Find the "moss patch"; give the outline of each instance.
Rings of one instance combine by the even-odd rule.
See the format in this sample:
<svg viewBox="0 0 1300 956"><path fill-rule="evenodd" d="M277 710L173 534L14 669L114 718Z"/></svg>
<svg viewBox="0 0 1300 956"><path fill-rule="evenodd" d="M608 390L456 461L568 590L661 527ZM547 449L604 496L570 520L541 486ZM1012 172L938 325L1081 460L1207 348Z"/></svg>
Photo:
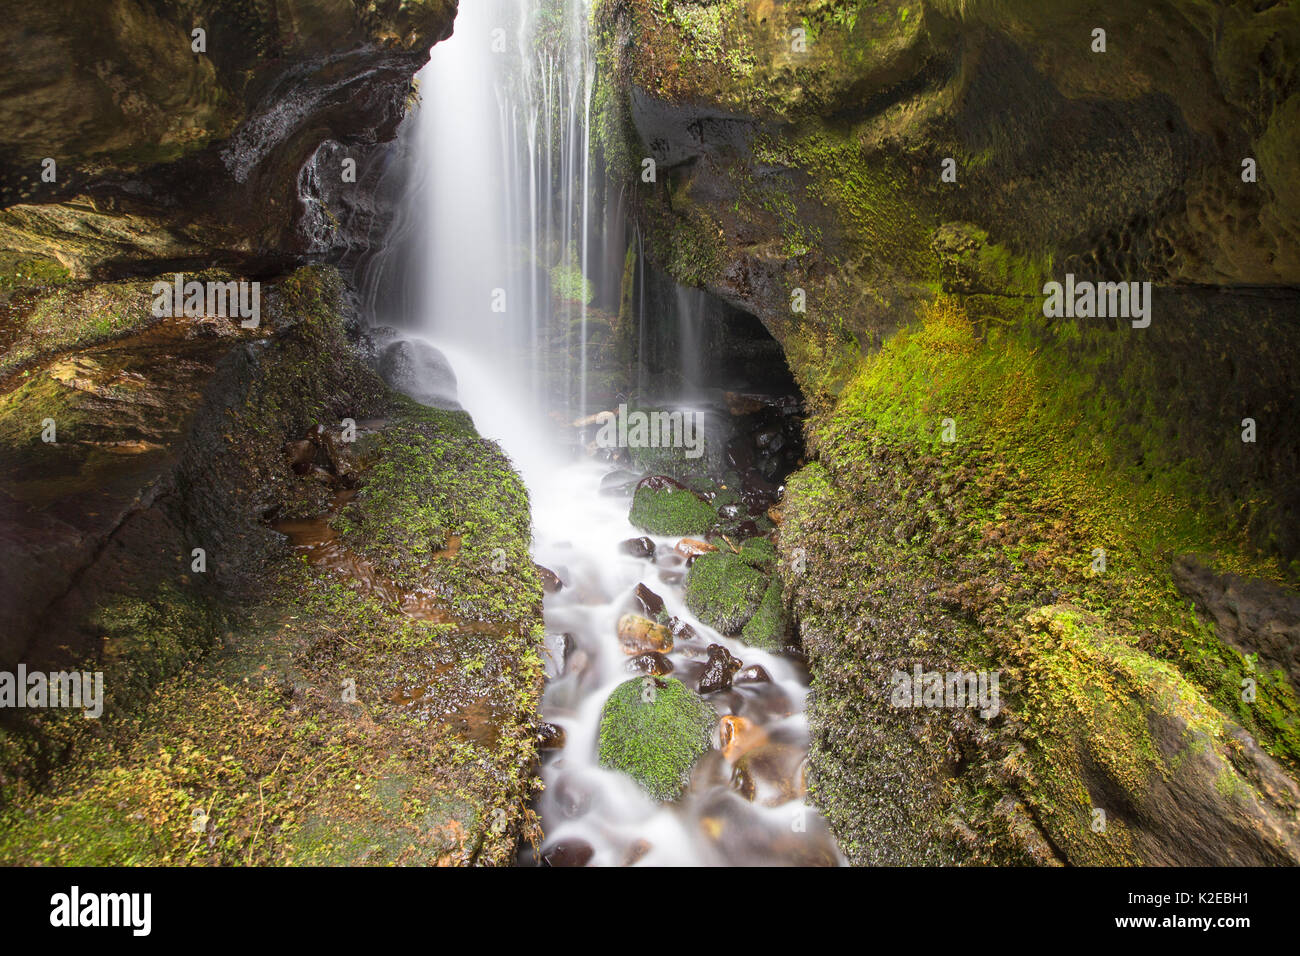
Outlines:
<svg viewBox="0 0 1300 956"><path fill-rule="evenodd" d="M700 696L676 679L645 678L625 681L613 691L602 709L599 732L599 760L602 766L629 774L656 800L675 801L689 781L691 769L698 757L709 749L712 731L717 719L715 712Z"/></svg>

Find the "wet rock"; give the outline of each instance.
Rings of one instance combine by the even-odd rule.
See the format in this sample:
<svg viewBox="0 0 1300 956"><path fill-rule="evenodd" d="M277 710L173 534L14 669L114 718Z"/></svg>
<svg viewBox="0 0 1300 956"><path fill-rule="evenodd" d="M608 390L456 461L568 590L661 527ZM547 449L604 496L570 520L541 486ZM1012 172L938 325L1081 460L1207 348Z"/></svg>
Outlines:
<svg viewBox="0 0 1300 956"><path fill-rule="evenodd" d="M717 722L716 712L701 697L678 680L670 678L641 677L624 682L613 691L602 709L599 728L598 758L601 766L628 774L654 799L668 801L677 799L689 782L692 769L699 757L710 750L713 730Z"/></svg>
<svg viewBox="0 0 1300 956"><path fill-rule="evenodd" d="M538 725L537 738L538 749L544 751L562 750L566 742L566 734L563 728L548 722L544 722Z"/></svg>
<svg viewBox="0 0 1300 956"><path fill-rule="evenodd" d="M634 557L654 559L656 551L656 546L650 538L642 536L642 537L628 539L620 543L619 550L623 553Z"/></svg>
<svg viewBox="0 0 1300 956"><path fill-rule="evenodd" d="M545 866L552 867L582 867L587 865L594 855L594 850L590 844L584 841L575 839L569 839L558 842L542 853L542 861Z"/></svg>
<svg viewBox="0 0 1300 956"><path fill-rule="evenodd" d="M700 640L698 634L690 624L674 616L669 621L667 625L672 635L676 641L689 643Z"/></svg>
<svg viewBox="0 0 1300 956"><path fill-rule="evenodd" d="M730 704L732 711L764 724L774 720L779 720L793 713L794 707L790 698L775 682L741 685L745 692L735 691L740 697L738 701Z"/></svg>
<svg viewBox="0 0 1300 956"><path fill-rule="evenodd" d="M768 742L768 735L764 729L747 718L736 715L727 715L721 718L720 729L720 739L722 754L727 761L733 763L747 752Z"/></svg>
<svg viewBox="0 0 1300 956"><path fill-rule="evenodd" d="M426 342L418 340L400 340L389 344L381 351L379 362L379 373L391 386L423 404L437 408L455 410L460 408L457 397L457 379L449 362L440 350Z"/></svg>
<svg viewBox="0 0 1300 956"><path fill-rule="evenodd" d="M719 550L716 546L701 540L690 538L682 538L673 548L679 554L688 558Z"/></svg>
<svg viewBox="0 0 1300 956"><path fill-rule="evenodd" d="M731 688L733 674L742 667L742 662L736 658L721 644L710 644L707 650L708 657L697 688L702 695Z"/></svg>
<svg viewBox="0 0 1300 956"><path fill-rule="evenodd" d="M305 475L310 473L314 466L317 448L310 440L304 439L285 443L284 450L292 471L298 475Z"/></svg>
<svg viewBox="0 0 1300 956"><path fill-rule="evenodd" d="M576 645L573 635L567 632L560 634L547 634L544 640L544 648L543 661L547 677L551 679L562 676L566 673L570 657Z"/></svg>
<svg viewBox="0 0 1300 956"><path fill-rule="evenodd" d="M633 614L625 614L618 621L617 629L619 641L624 653L630 655L636 655L648 652L668 653L673 650L674 640L669 628L665 625L656 623L642 616Z"/></svg>
<svg viewBox="0 0 1300 956"><path fill-rule="evenodd" d="M722 506L718 509L717 513L719 517L729 521L741 519L744 513L742 507L738 504L733 502Z"/></svg>
<svg viewBox="0 0 1300 956"><path fill-rule="evenodd" d="M701 621L724 634L737 634L750 620L758 609L767 585L766 577L737 555L718 551L700 556L692 565L687 581L686 604Z"/></svg>
<svg viewBox="0 0 1300 956"><path fill-rule="evenodd" d="M636 587L634 594L635 599L645 615L655 621L664 613L665 607L663 599L643 584L639 583Z"/></svg>
<svg viewBox="0 0 1300 956"><path fill-rule="evenodd" d="M767 406L761 397L737 392L727 391L723 393L724 401L730 414L737 417L754 414L763 410Z"/></svg>
<svg viewBox="0 0 1300 956"><path fill-rule="evenodd" d="M546 593L556 593L562 589L563 583L558 575L554 572L540 565L534 565L541 580L543 588Z"/></svg>
<svg viewBox="0 0 1300 956"><path fill-rule="evenodd" d="M623 496L631 494L642 477L636 473L620 469L609 473L602 478L598 489L601 495L616 496Z"/></svg>
<svg viewBox="0 0 1300 956"><path fill-rule="evenodd" d="M1217 635L1244 655L1255 654L1265 671L1280 670L1288 676L1293 688L1300 690L1300 593L1261 579L1253 579L1230 573L1217 573L1195 556L1178 556L1173 562L1173 581L1183 595L1193 600L1198 611L1214 621Z"/></svg>
<svg viewBox="0 0 1300 956"><path fill-rule="evenodd" d="M673 671L674 666L670 658L661 653L651 651L633 657L626 662L625 669L630 673L654 676L663 676Z"/></svg>
<svg viewBox="0 0 1300 956"><path fill-rule="evenodd" d="M805 754L802 749L789 744L767 743L747 751L736 761L732 776L732 786L747 800L771 807L801 798L806 791L804 776Z"/></svg>

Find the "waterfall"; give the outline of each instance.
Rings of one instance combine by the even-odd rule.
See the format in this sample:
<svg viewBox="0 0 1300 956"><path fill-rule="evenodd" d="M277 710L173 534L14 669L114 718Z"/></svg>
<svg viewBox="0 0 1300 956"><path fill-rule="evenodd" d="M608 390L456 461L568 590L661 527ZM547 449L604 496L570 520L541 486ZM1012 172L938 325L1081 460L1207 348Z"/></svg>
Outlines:
<svg viewBox="0 0 1300 956"><path fill-rule="evenodd" d="M375 315L375 324L399 327L397 345L420 339L417 355L441 349L455 374L458 402L471 414L480 433L499 442L525 479L532 507L534 560L555 572L565 586L545 599L549 679L541 716L564 731L566 747L541 765L546 791L537 802L547 836L542 858L579 855L598 865L644 859L648 863L771 862L775 855L798 859L806 814L813 836L825 829L801 800L778 809L752 805L715 780L680 805L655 803L630 777L598 765L596 741L603 701L630 676L617 640L618 622L646 581L661 592L666 611L770 675L770 684L736 700L774 699L776 711L745 710L780 741L807 741L802 704L807 687L798 664L782 655L745 646L700 624L684 603L685 560L669 538L656 537L654 561L631 555L625 543L643 534L628 521L629 496L603 493L612 478L626 487L629 475L603 459L576 452L574 420L606 407L612 398L606 368L592 363L593 348L608 347L609 315L628 297L641 357L656 335L646 309L664 306L663 326L676 329L678 374L668 379L696 392L705 388L702 353L706 298L701 291L679 289L663 298L646 294L651 277L639 228L627 235L622 189L607 189L603 161L593 151L591 128L597 63L591 45L589 0L463 0L452 38L437 45L418 79L421 101L402 129L402 148L410 167L408 195L389 239L407 250L383 254L403 262L411 294L398 313ZM628 243L635 243L635 288L622 289ZM371 275L389 279L402 270L380 260ZM634 375L640 393L650 385L644 367ZM684 673L701 666L679 651Z"/></svg>

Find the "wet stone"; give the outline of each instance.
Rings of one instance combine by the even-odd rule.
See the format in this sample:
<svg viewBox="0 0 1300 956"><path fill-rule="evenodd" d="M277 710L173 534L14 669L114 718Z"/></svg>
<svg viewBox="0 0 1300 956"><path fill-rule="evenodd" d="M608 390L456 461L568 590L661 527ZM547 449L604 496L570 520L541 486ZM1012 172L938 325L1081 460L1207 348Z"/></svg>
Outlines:
<svg viewBox="0 0 1300 956"><path fill-rule="evenodd" d="M576 645L573 635L568 633L546 635L544 642L544 648L543 661L547 678L553 679L565 674L569 663L569 659Z"/></svg>
<svg viewBox="0 0 1300 956"><path fill-rule="evenodd" d="M648 537L643 536L635 538L628 539L620 543L619 550L623 553L634 557L651 559L655 558L656 547L653 541Z"/></svg>
<svg viewBox="0 0 1300 956"><path fill-rule="evenodd" d="M735 762L747 752L767 743L768 739L767 731L747 718L733 714L722 717L720 724L720 740L723 757L729 762Z"/></svg>
<svg viewBox="0 0 1300 956"><path fill-rule="evenodd" d="M617 627L619 641L625 654L636 655L648 652L668 653L673 650L674 639L668 627L654 622L643 616L632 614L625 614L619 619Z"/></svg>
<svg viewBox="0 0 1300 956"><path fill-rule="evenodd" d="M540 578L545 592L550 593L555 593L561 590L563 583L558 575L549 569L539 565L534 565Z"/></svg>
<svg viewBox="0 0 1300 956"><path fill-rule="evenodd" d="M625 852L621 864L623 866L630 866L634 865L652 849L652 845L646 840L642 839L637 839Z"/></svg>
<svg viewBox="0 0 1300 956"><path fill-rule="evenodd" d="M695 556L717 550L716 546L700 540L691 538L683 538L675 545L674 550L688 559Z"/></svg>
<svg viewBox="0 0 1300 956"><path fill-rule="evenodd" d="M556 781L550 792L560 813L567 819L578 819L590 810L593 800L591 789L571 774L566 774Z"/></svg>
<svg viewBox="0 0 1300 956"><path fill-rule="evenodd" d="M539 750L545 751L560 750L566 745L566 734L563 728L548 722L543 722L538 726L537 741Z"/></svg>
<svg viewBox="0 0 1300 956"><path fill-rule="evenodd" d="M704 694L712 693L731 688L733 674L742 667L742 662L731 654L724 646L717 644L710 644L707 650L708 657L697 688L699 693Z"/></svg>
<svg viewBox="0 0 1300 956"><path fill-rule="evenodd" d="M571 839L558 842L542 853L542 861L545 866L552 867L582 867L587 865L594 855L594 850L590 844L581 840Z"/></svg>
<svg viewBox="0 0 1300 956"><path fill-rule="evenodd" d="M664 612L665 606L662 598L643 584L638 583L635 590L634 596L644 615L652 619L657 619Z"/></svg>
<svg viewBox="0 0 1300 956"><path fill-rule="evenodd" d="M772 679L766 670L762 665L755 664L744 667L736 673L733 679L733 683L739 684L752 683L771 683Z"/></svg>
<svg viewBox="0 0 1300 956"><path fill-rule="evenodd" d="M745 799L771 808L802 797L806 791L804 777L805 754L802 749L789 744L767 743L745 752L735 764L732 776L732 786Z"/></svg>
<svg viewBox="0 0 1300 956"><path fill-rule="evenodd" d="M674 668L673 661L662 653L650 651L636 656L626 662L625 668L629 673L656 676L662 676L672 672Z"/></svg>

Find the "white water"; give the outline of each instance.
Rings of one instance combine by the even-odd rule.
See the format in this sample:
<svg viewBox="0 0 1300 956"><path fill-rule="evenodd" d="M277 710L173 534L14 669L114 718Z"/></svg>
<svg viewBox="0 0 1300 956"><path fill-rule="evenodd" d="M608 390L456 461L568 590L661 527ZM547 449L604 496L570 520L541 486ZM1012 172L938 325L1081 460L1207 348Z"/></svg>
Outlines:
<svg viewBox="0 0 1300 956"><path fill-rule="evenodd" d="M418 327L407 332L442 349L457 374L459 398L484 436L500 442L519 470L531 494L536 562L556 571L567 586L545 600L547 635L569 632L588 664L548 683L542 716L566 730L567 746L544 761L540 806L548 849L560 841L583 840L594 849L592 865L619 865L638 841L649 843L641 864L779 863L798 859L801 839L833 849L819 816L800 800L769 808L747 803L729 786L730 769L717 750L703 758L695 782L679 805L657 805L629 778L596 765L596 732L602 703L618 684L630 678L616 636L616 621L629 609L636 584L643 583L664 599L667 611L694 626L701 639L696 649L680 648L671 656L678 666L702 659L708 643L721 643L747 665L761 664L774 683L748 686L710 699L719 712L753 715L772 738L806 747L803 674L791 659L746 647L703 626L684 608L680 583L664 581L686 570L670 539L656 539L662 564L620 554L618 543L641 534L627 522L628 498L600 495L599 482L611 469L561 442L543 397L548 375L577 383L578 402L562 410L565 420L586 409L587 361L549 367L541 347L552 315L546 270L556 265L589 269L591 247L624 238L591 232L605 217L588 209L591 172L589 126L594 60L587 46L585 0L545 0L547 8L563 7L569 36L562 48L535 49L531 32L540 0L472 0L462 3L453 38L436 46L419 80L422 102L410 137L419 165L412 177L410 214L423 220L423 303ZM683 293L683 340L692 341L699 313L698 293ZM505 53L492 52L492 30L503 29L513 42ZM767 712L784 694L790 715L771 720ZM493 290L505 290L506 312L491 311ZM699 364L692 355L682 365L697 377ZM588 318L585 305L579 314L584 345Z"/></svg>

